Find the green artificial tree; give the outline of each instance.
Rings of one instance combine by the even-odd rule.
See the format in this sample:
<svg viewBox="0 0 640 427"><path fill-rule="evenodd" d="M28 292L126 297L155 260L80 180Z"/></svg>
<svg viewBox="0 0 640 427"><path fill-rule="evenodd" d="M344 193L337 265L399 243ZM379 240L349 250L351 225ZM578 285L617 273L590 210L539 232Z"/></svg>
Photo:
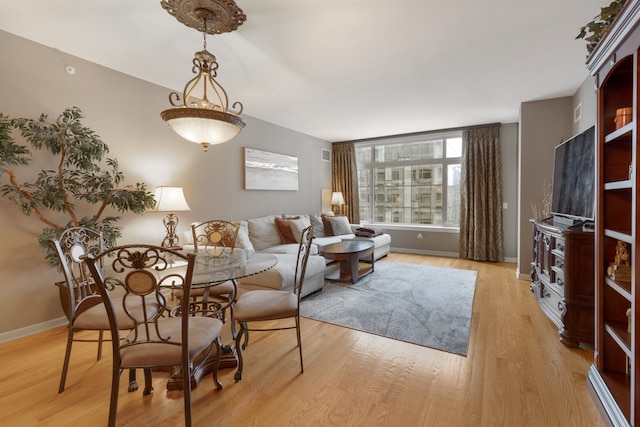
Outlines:
<svg viewBox="0 0 640 427"><path fill-rule="evenodd" d="M110 149L95 132L81 123L83 116L79 108L67 108L54 122L49 122L43 113L38 120L23 118L11 119L0 112L0 183L6 175L9 183L0 186L0 193L15 202L26 216L35 215L45 226L38 239L40 245L44 250L50 265L57 265L57 259L48 242L49 239L56 238L69 227L80 226L102 231L107 246L111 247L121 235L121 228L116 225L120 217L106 214L107 207L122 213L129 212L141 213L155 206L155 201L145 183L137 183L133 186L125 185L120 188L125 179L115 159L104 158ZM17 143L13 136L14 130L19 132L32 148L51 157L53 168L49 170L41 170L34 182L19 182L18 177L18 168L30 165L34 155L28 147ZM69 221L59 224L51 219L54 212L65 213Z"/></svg>

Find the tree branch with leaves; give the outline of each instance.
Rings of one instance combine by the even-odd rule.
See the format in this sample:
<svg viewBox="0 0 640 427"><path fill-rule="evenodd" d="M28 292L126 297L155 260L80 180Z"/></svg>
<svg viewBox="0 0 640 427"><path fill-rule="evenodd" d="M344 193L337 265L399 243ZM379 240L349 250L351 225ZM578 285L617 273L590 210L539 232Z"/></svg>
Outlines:
<svg viewBox="0 0 640 427"><path fill-rule="evenodd" d="M37 120L24 118L11 119L0 112L0 181L6 174L9 184L0 185L0 193L17 204L26 216L34 215L46 226L38 239L52 265L57 265L55 254L51 250L48 240L57 237L66 229L73 226L82 226L103 232L107 246L112 246L121 234L121 228L116 225L120 217L105 214L108 208L121 213L132 212L140 214L155 206L155 200L144 182L120 187L126 180L115 159L105 158L109 148L94 131L82 124L83 115L79 108L73 107L62 112L55 122L48 121L47 116L43 114ZM33 182L19 182L19 168L29 167L34 155L28 147L17 143L13 135L17 131L35 151L47 152L55 161L55 167L50 170L41 170ZM60 224L51 219L53 212L64 213L70 218L66 223ZM88 209L87 205L96 207L95 213L77 211Z"/></svg>

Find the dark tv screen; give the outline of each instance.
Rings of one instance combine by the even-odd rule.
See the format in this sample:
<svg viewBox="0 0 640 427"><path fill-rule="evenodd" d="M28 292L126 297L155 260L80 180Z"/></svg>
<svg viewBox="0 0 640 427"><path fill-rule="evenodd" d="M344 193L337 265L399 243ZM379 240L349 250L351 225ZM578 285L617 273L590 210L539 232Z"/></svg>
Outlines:
<svg viewBox="0 0 640 427"><path fill-rule="evenodd" d="M595 127L591 128L567 140L555 148L554 173L552 188L552 197L551 214L584 220L594 220L595 176Z"/></svg>

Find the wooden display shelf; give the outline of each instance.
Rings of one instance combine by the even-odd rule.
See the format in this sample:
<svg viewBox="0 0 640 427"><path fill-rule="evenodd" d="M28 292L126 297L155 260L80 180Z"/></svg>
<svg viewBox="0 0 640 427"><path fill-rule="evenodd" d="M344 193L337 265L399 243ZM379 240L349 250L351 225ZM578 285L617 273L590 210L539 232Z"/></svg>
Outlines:
<svg viewBox="0 0 640 427"><path fill-rule="evenodd" d="M605 321L604 328L605 332L613 339L627 356L632 356L631 345L631 333L627 332L627 324L623 322L609 321Z"/></svg>

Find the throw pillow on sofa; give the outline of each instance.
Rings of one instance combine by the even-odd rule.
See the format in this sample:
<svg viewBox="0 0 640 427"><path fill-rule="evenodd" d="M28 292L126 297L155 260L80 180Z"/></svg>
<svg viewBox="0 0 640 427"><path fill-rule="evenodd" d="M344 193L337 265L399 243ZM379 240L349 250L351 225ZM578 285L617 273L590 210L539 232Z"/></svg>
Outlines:
<svg viewBox="0 0 640 427"><path fill-rule="evenodd" d="M300 243L302 235L302 231L311 225L309 221L304 218L299 218L297 219L293 219L289 220L291 230L296 242Z"/></svg>
<svg viewBox="0 0 640 427"><path fill-rule="evenodd" d="M248 257L252 257L255 253L255 249L249 237L248 230L248 225L246 221L239 221L234 223L241 225L240 226L236 239L236 247L241 248L239 249L244 249Z"/></svg>
<svg viewBox="0 0 640 427"><path fill-rule="evenodd" d="M351 226L347 217L342 215L338 216L323 216L323 220L325 231L325 236L336 236L348 234L352 234Z"/></svg>
<svg viewBox="0 0 640 427"><path fill-rule="evenodd" d="M277 245L281 245L281 237L277 229L274 218L281 217L280 215L268 215L262 217L249 219L247 220L248 224L249 235L252 243L256 251L260 251Z"/></svg>
<svg viewBox="0 0 640 427"><path fill-rule="evenodd" d="M299 218L297 217L292 217L285 219L279 218L275 218L275 223L277 227L279 233L281 237L281 244L289 244L296 243L296 239L294 236L293 231L291 225L291 221Z"/></svg>
<svg viewBox="0 0 640 427"><path fill-rule="evenodd" d="M283 227L288 227L292 236L293 241L288 241L285 243L300 243L302 232L303 230L311 225L310 216L301 214L293 216L288 216L286 213L281 214L282 219L276 219L276 223L283 224ZM284 240L282 244L285 244Z"/></svg>
<svg viewBox="0 0 640 427"><path fill-rule="evenodd" d="M313 214L311 215L310 216L310 223L314 228L313 227L315 237L324 237L326 236L323 221L323 215L321 214Z"/></svg>

